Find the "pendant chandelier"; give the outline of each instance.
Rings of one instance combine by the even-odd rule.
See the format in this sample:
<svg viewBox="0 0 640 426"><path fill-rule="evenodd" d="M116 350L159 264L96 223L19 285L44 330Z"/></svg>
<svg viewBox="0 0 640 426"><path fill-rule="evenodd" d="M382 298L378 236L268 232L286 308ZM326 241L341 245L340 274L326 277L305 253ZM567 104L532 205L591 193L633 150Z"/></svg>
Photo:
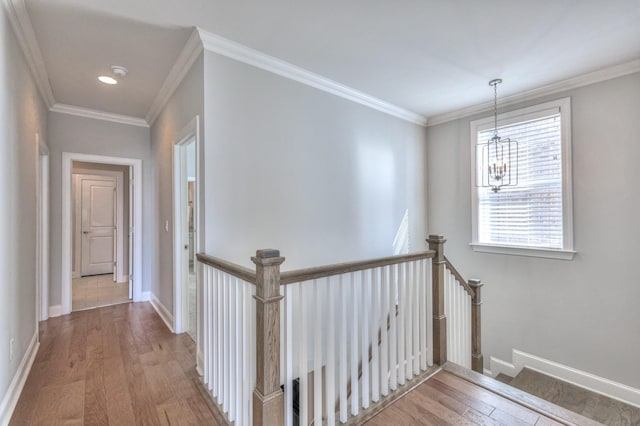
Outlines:
<svg viewBox="0 0 640 426"><path fill-rule="evenodd" d="M518 184L518 142L509 138L502 138L498 135L497 110L497 85L503 82L500 78L489 81L489 85L494 87L494 127L493 136L487 142L476 145L476 164L479 169L477 171L476 186L481 187L488 187L494 192L498 192L502 187L515 186Z"/></svg>

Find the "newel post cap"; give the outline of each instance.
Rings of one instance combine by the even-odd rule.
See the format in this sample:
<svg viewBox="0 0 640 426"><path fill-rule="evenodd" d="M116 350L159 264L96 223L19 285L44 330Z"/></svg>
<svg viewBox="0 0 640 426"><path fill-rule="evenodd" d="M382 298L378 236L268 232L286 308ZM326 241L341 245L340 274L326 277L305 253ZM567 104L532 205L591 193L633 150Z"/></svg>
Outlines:
<svg viewBox="0 0 640 426"><path fill-rule="evenodd" d="M430 234L426 241L430 243L437 243L444 244L446 241L445 237L442 235L434 234Z"/></svg>
<svg viewBox="0 0 640 426"><path fill-rule="evenodd" d="M483 286L484 285L480 279L469 279L468 282L469 286L473 288L479 288Z"/></svg>
<svg viewBox="0 0 640 426"><path fill-rule="evenodd" d="M256 251L256 255L250 259L257 265L264 265L262 266L271 265L278 265L284 262L285 258L280 256L280 251L276 249L260 249Z"/></svg>

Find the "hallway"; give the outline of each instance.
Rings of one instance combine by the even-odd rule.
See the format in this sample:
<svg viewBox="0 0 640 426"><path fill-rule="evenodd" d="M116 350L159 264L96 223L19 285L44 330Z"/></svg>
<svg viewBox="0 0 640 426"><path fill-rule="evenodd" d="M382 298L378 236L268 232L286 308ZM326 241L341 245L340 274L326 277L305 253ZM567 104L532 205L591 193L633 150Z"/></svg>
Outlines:
<svg viewBox="0 0 640 426"><path fill-rule="evenodd" d="M176 335L170 332L149 303L145 302L116 305L92 310L76 312L40 323L40 348L11 421L10 425L41 425L66 424L89 425L126 425L219 424L201 391L199 379L195 366L196 346L187 334Z"/></svg>

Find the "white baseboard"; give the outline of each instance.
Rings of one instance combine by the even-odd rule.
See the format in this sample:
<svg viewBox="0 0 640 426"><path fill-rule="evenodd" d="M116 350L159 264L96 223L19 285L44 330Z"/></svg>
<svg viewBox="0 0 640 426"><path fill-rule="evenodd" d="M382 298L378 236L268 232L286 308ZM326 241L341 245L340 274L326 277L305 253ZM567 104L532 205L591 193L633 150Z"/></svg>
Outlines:
<svg viewBox="0 0 640 426"><path fill-rule="evenodd" d="M150 300L151 304L164 322L171 331L171 332L175 332L173 327L173 323L174 319L172 314L160 301L155 295L156 294L151 293Z"/></svg>
<svg viewBox="0 0 640 426"><path fill-rule="evenodd" d="M146 291L141 293L140 300L138 301L150 301L152 293L150 291Z"/></svg>
<svg viewBox="0 0 640 426"><path fill-rule="evenodd" d="M34 361L38 350L39 344L37 337L37 330L36 330L27 349L9 386L5 395L0 403L0 425L4 426L8 425L19 398Z"/></svg>
<svg viewBox="0 0 640 426"><path fill-rule="evenodd" d="M62 306L60 305L52 305L54 306L49 306L49 310L48 314L49 318L52 318L57 317L62 315Z"/></svg>
<svg viewBox="0 0 640 426"><path fill-rule="evenodd" d="M603 395L640 408L640 390L599 376L548 360L514 349L512 351L512 364L490 356L490 364L491 372L496 375L502 372L509 376L514 377L525 367Z"/></svg>
<svg viewBox="0 0 640 426"><path fill-rule="evenodd" d="M196 369L199 375L202 376L204 375L203 369L204 361L204 356L202 351L198 351L197 354L197 362Z"/></svg>
<svg viewBox="0 0 640 426"><path fill-rule="evenodd" d="M490 357L490 366L491 370L486 370L485 374L490 376L494 378L500 374L504 374L510 377L514 377L520 372L523 367L517 368L512 364L494 357ZM486 374L487 371L490 374Z"/></svg>

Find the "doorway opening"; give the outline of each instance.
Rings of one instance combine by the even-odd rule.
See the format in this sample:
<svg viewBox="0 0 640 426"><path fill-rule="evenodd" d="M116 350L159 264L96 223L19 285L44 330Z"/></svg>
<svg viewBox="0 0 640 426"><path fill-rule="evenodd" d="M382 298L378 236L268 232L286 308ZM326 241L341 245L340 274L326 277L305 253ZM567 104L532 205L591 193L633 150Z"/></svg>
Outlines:
<svg viewBox="0 0 640 426"><path fill-rule="evenodd" d="M72 161L72 189L71 194L72 212L72 311L81 310L131 301L132 292L129 283L129 225L131 217L129 182L130 166L88 162Z"/></svg>
<svg viewBox="0 0 640 426"><path fill-rule="evenodd" d="M63 179L62 198L62 305L61 314L67 314L74 310L117 303L116 298L120 301L142 301L142 219L142 160L136 159L64 152L62 156ZM80 288L81 282L73 282L73 278L85 280L84 284L94 288L84 290L85 296L83 301L74 305L73 300L83 292ZM120 291L116 296L114 287Z"/></svg>
<svg viewBox="0 0 640 426"><path fill-rule="evenodd" d="M198 141L198 116L181 132L181 134L174 146L174 287L175 291L174 316L174 328L176 333L186 332L192 337L194 341L198 341L198 280L195 255L199 248L199 202L198 160L199 156Z"/></svg>

